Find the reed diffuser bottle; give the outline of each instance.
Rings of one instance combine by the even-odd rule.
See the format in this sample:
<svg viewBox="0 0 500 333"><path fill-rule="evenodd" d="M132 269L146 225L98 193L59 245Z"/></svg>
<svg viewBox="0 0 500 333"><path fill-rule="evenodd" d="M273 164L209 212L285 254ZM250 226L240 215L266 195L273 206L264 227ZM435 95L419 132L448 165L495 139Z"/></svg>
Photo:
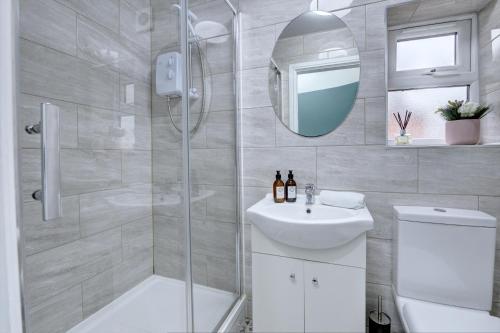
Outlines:
<svg viewBox="0 0 500 333"><path fill-rule="evenodd" d="M393 113L393 115L397 122L400 129L400 135L395 137L395 141L396 145L403 145L410 144L411 142L411 136L406 131L408 125L412 114L412 112L408 112L408 110L407 109L404 116L404 120L401 116L399 112L397 114Z"/></svg>

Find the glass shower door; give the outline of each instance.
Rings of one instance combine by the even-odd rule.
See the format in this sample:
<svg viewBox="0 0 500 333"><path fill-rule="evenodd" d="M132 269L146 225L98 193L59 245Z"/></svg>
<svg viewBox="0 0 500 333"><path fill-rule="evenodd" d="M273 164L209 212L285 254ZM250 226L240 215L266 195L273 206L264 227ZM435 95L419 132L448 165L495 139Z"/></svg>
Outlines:
<svg viewBox="0 0 500 333"><path fill-rule="evenodd" d="M240 292L239 273L239 242L237 170L235 71L235 47L234 22L236 13L230 3L223 0L200 1L190 0L186 19L187 31L187 39L186 47L189 54L188 92L190 103L186 103L187 110L183 110L183 117L188 114L191 132L189 146L189 175L190 191L190 240L193 316L194 332L209 332L217 329L238 297ZM201 125L197 128L193 127L201 120Z"/></svg>

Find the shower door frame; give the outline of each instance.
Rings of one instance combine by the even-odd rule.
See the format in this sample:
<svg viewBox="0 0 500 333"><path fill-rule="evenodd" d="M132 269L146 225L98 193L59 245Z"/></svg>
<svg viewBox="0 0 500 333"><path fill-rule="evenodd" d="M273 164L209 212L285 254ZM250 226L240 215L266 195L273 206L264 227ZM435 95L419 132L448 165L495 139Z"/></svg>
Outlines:
<svg viewBox="0 0 500 333"><path fill-rule="evenodd" d="M245 266L244 229L241 208L241 154L240 107L241 85L241 52L240 39L241 15L229 0L219 0L225 2L232 13L233 59L233 87L236 117L234 117L235 139L234 151L235 157L235 186L237 191L236 210L236 253L237 263L236 280L238 287L238 297L216 327L218 332L228 332L240 317L246 305L245 282ZM184 205L183 209L186 226L185 231L185 258L186 332L194 332L194 311L192 257L191 207L191 172L190 155L191 151L190 140L189 84L190 71L189 38L189 0L180 0L181 9L180 14L180 29L181 53L183 58L182 73L183 84L182 91L182 135L183 189Z"/></svg>
<svg viewBox="0 0 500 333"><path fill-rule="evenodd" d="M1 159L0 174L0 223L0 265L4 266L5 270L0 270L0 281L4 288L3 293L5 297L0 300L1 313L0 317L7 322L3 322L12 333L20 333L25 331L25 317L23 297L23 243L21 237L22 230L21 225L21 201L19 159L17 139L17 115L18 73L19 51L18 47L19 33L19 0L0 1L0 37L4 46L0 52L0 70L4 74L4 78L0 84L0 143L0 155Z"/></svg>

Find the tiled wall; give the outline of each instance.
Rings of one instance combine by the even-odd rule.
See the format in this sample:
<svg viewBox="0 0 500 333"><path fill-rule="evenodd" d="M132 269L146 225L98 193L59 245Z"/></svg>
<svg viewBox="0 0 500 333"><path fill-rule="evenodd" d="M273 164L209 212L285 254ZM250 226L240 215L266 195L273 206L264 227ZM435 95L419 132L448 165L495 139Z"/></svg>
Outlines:
<svg viewBox="0 0 500 333"><path fill-rule="evenodd" d="M243 14L243 80L242 113L244 210L270 192L275 170L294 170L299 187L303 188L305 183L316 183L319 189L350 190L366 193L368 206L375 220L375 229L369 232L367 256L367 310L374 309L377 295L386 297L386 310L393 319L394 332L402 330L391 296L392 270L392 205L425 205L480 209L500 217L500 148L385 148L385 56L384 45L385 31L384 12L387 6L402 1L352 0L345 1L329 0L318 0L319 9L333 12L342 18L354 33L361 55L361 84L357 102L347 121L332 133L318 138L304 138L290 132L276 118L269 99L268 86L268 69L274 43L281 30L292 18L309 9L311 0L240 0L240 9ZM247 248L247 292L251 298L251 257ZM500 261L497 265L495 303L500 305ZM498 95L498 82L490 84L491 98ZM499 78L493 76L497 71L490 70L491 80ZM498 19L492 19L489 25L498 24ZM248 223L245 236L250 236ZM484 30L493 28L484 26Z"/></svg>
<svg viewBox="0 0 500 333"><path fill-rule="evenodd" d="M480 51L479 55L480 75L480 94L482 103L491 105L497 110L484 117L481 123L482 127L482 141L488 143L500 143L500 80L498 76L500 69L500 24L499 20L500 16L500 2L497 0L493 0L478 14L479 26L479 39Z"/></svg>
<svg viewBox="0 0 500 333"><path fill-rule="evenodd" d="M24 200L23 218L25 263L24 267L25 295L29 332L44 333L64 332L151 274L153 269L151 154L150 41L150 32L148 28L136 24L136 14L149 9L149 0L20 0L20 72L19 129ZM26 124L36 123L40 120L39 106L40 102L52 102L61 108L61 153L63 218L46 222L41 221L41 204L31 199L31 193L40 187L40 135L27 135L23 129ZM127 84L135 84L135 104L125 104L124 91Z"/></svg>
<svg viewBox="0 0 500 333"><path fill-rule="evenodd" d="M195 283L230 291L236 291L236 207L237 192L236 188L235 147L235 102L233 84L233 48L232 23L233 15L223 0L190 0L190 9L199 18L193 25L202 21L216 22L215 35L204 36L199 45L207 63L207 91L205 96L209 99L203 121L197 132L192 135L191 172L193 188L192 203L192 238L193 278ZM182 137L175 129L168 114L166 98L157 96L153 88L152 98L153 102L152 111L153 117L152 138L153 152L153 202L155 273L179 279L185 279L184 258L185 252L182 195ZM157 55L167 51L179 51L178 12L172 5L177 0L152 0L154 19L154 28L152 32L152 60L154 70ZM194 47L193 66L194 86L203 94L199 57ZM201 99L191 101L192 126L197 122L201 108ZM179 98L171 101L173 120L180 126L180 107Z"/></svg>

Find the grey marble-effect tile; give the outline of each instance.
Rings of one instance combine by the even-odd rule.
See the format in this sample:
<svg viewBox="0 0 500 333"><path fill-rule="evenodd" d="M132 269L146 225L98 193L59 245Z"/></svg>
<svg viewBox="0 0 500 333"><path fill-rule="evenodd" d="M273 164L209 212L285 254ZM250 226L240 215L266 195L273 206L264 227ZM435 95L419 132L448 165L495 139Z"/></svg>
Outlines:
<svg viewBox="0 0 500 333"><path fill-rule="evenodd" d="M386 143L386 113L387 115L386 106L386 101L385 97L377 97L373 98L365 98L365 136L366 144L377 144L382 145Z"/></svg>
<svg viewBox="0 0 500 333"><path fill-rule="evenodd" d="M366 50L371 50L384 49L386 44L387 27L386 16L386 12L388 7L391 1L385 1L383 2L378 2L371 4L369 4L365 7L366 11ZM403 15L406 13L398 13L398 17ZM393 13L394 9L393 7L389 12ZM399 6L394 8L401 8ZM410 11L410 15L413 13Z"/></svg>
<svg viewBox="0 0 500 333"><path fill-rule="evenodd" d="M155 274L180 280L185 280L185 268L184 270L185 260L183 250L160 247L155 247L154 252L155 262L154 266ZM207 264L205 256L193 253L192 258L192 270L193 282L197 284L207 285Z"/></svg>
<svg viewBox="0 0 500 333"><path fill-rule="evenodd" d="M156 52L162 49L179 43L180 34L179 29L179 16L177 10L173 11L172 4L177 2L173 0L164 1L162 0L152 0L151 3L152 8L153 26L151 33L152 51Z"/></svg>
<svg viewBox="0 0 500 333"><path fill-rule="evenodd" d="M274 48L272 52L272 56L280 63L285 61L287 59L300 56L307 52L304 46L304 40L303 36L294 36L286 38L278 38L275 42ZM311 42L315 41L313 39Z"/></svg>
<svg viewBox="0 0 500 333"><path fill-rule="evenodd" d="M182 117L179 115L172 115L173 123L169 116L160 116L152 118L152 146L154 150L160 153L173 149L182 149L182 134L174 126L174 123L178 128L182 128ZM197 124L200 116L204 117L200 125L196 131L191 133L191 139L190 143L192 148L207 148L207 119L211 113L203 115L192 113L190 119L190 130L193 131Z"/></svg>
<svg viewBox="0 0 500 333"><path fill-rule="evenodd" d="M28 316L29 326L32 332L43 333L63 333L75 325L82 320L82 289L80 284L62 291L58 294L35 306L28 310Z"/></svg>
<svg viewBox="0 0 500 333"><path fill-rule="evenodd" d="M135 79L123 74L120 74L120 111L133 114L140 116L152 117L152 104L151 97L152 89L151 85L145 83L140 80ZM133 84L134 92L134 104L127 104L125 94L126 86Z"/></svg>
<svg viewBox="0 0 500 333"><path fill-rule="evenodd" d="M263 67L265 68L260 68L245 70L241 72L242 78L242 91L241 102L243 108L252 108L272 106L269 95L268 71L268 67Z"/></svg>
<svg viewBox="0 0 500 333"><path fill-rule="evenodd" d="M153 246L153 230L152 215L147 217L122 225L122 243L123 259L124 261L139 254L148 255Z"/></svg>
<svg viewBox="0 0 500 333"><path fill-rule="evenodd" d="M283 179L285 178L288 170L293 170L298 187L302 187L307 183L312 183L316 184L316 147L280 147L278 148L245 148L243 151L243 170L245 170L243 177L243 186L266 187L272 188L275 178L276 170L281 170Z"/></svg>
<svg viewBox="0 0 500 333"><path fill-rule="evenodd" d="M89 149L141 149L146 150L151 149L151 118L114 111L83 106L78 106L78 143L80 148Z"/></svg>
<svg viewBox="0 0 500 333"><path fill-rule="evenodd" d="M381 10L387 8L387 26L393 26L398 25L410 22L411 18L419 5L419 1L410 2L406 2L399 0L395 0L393 1L386 1L386 3L382 3L378 6L377 10ZM368 13L368 8L375 10L376 5L372 6L367 6L367 15ZM379 12L372 11L371 13L374 15L380 15ZM395 5L389 8L391 2Z"/></svg>
<svg viewBox="0 0 500 333"><path fill-rule="evenodd" d="M53 0L22 0L20 3L20 36L27 39L52 48L72 55L76 55L76 15L73 11Z"/></svg>
<svg viewBox="0 0 500 333"><path fill-rule="evenodd" d="M86 150L64 149L61 152L61 168L62 194L66 196L71 195L108 189L119 187L121 184L121 152L113 150Z"/></svg>
<svg viewBox="0 0 500 333"><path fill-rule="evenodd" d="M488 115L481 119L481 143L500 143L500 112L497 111L500 110L500 90L497 90L481 97L481 102L490 106L493 111L488 114ZM500 38L499 41L500 44Z"/></svg>
<svg viewBox="0 0 500 333"><path fill-rule="evenodd" d="M479 210L489 214L497 218L497 227L496 248L500 251L500 226L499 228L500 222L500 197L493 197L479 196Z"/></svg>
<svg viewBox="0 0 500 333"><path fill-rule="evenodd" d="M192 252L200 255L211 256L235 260L236 258L236 224L220 222L206 218L203 221L199 220L192 220Z"/></svg>
<svg viewBox="0 0 500 333"><path fill-rule="evenodd" d="M17 100L18 104L18 131L19 141L21 148L40 148L40 135L30 135L25 130L25 126L38 123L41 117L40 104L43 103L52 103L60 108L60 145L64 148L77 148L78 143L77 136L77 106L74 104L56 100L24 94L20 94L20 98Z"/></svg>
<svg viewBox="0 0 500 333"><path fill-rule="evenodd" d="M211 74L215 74L228 73L233 71L233 54L234 46L232 34L223 36L212 38L205 40L206 46L206 55L208 64L208 68ZM198 57L195 51L193 56Z"/></svg>
<svg viewBox="0 0 500 333"><path fill-rule="evenodd" d="M82 236L86 236L98 233L127 223L138 219L152 215L152 197L150 184L139 184L128 187L112 190L103 191L84 194L80 195L80 224Z"/></svg>
<svg viewBox="0 0 500 333"><path fill-rule="evenodd" d="M339 147L318 147L318 186L323 189L366 191L416 192L417 192L417 151L410 149L389 149L378 146Z"/></svg>
<svg viewBox="0 0 500 333"><path fill-rule="evenodd" d="M360 51L364 51L366 42L365 21L365 7L354 7L349 9L333 12L336 16L341 17L341 19L347 26L354 37L356 43L355 44ZM342 48L348 48L353 46L349 46L350 36L345 32L341 39L347 42Z"/></svg>
<svg viewBox="0 0 500 333"><path fill-rule="evenodd" d="M223 148L234 147L236 144L236 134L235 111L222 111L218 112L210 112L206 117L204 126L206 127L206 143L208 148Z"/></svg>
<svg viewBox="0 0 500 333"><path fill-rule="evenodd" d="M244 125L240 126L241 130L242 141L241 142L243 147L274 147L276 143L275 135L277 118L272 107L265 107L261 108L241 109L242 124Z"/></svg>
<svg viewBox="0 0 500 333"><path fill-rule="evenodd" d="M130 2L122 0L120 2L120 35L136 45L136 46L149 53L151 46L151 22L148 24L140 20L140 17L145 16L151 17L151 9L149 1L142 1L143 3L135 1Z"/></svg>
<svg viewBox="0 0 500 333"><path fill-rule="evenodd" d="M78 13L91 19L96 22L117 33L119 32L119 0L112 0L104 2L100 0L88 0L84 1L78 0L55 0L72 9Z"/></svg>
<svg viewBox="0 0 500 333"><path fill-rule="evenodd" d="M332 11L342 9L359 6L365 5L373 2L377 2L381 0L318 0L318 6L319 10L326 11Z"/></svg>
<svg viewBox="0 0 500 333"><path fill-rule="evenodd" d="M153 249L149 248L144 252L128 258L124 258L124 260L121 264L99 274L94 277L83 282L82 286L83 306L83 316L86 318L99 310L122 294L153 274Z"/></svg>
<svg viewBox="0 0 500 333"><path fill-rule="evenodd" d="M183 191L182 184L154 184L153 189L153 214L156 215L182 218L184 216L183 203ZM205 188L210 186L200 185L192 185L191 210L191 216L194 218L201 219L206 216L207 199L212 192L211 192Z"/></svg>
<svg viewBox="0 0 500 333"><path fill-rule="evenodd" d="M23 196L23 202L35 201L32 197L32 193L37 190L41 189L41 149L22 149L20 155L21 176L21 180Z"/></svg>
<svg viewBox="0 0 500 333"><path fill-rule="evenodd" d="M389 240L385 240L373 238L367 238L367 264L366 281L369 283L376 283L390 286L392 282L392 242Z"/></svg>
<svg viewBox="0 0 500 333"><path fill-rule="evenodd" d="M210 111L235 110L236 106L234 91L234 77L233 73L225 73L223 74L218 74L212 75L210 79L212 87L211 90L211 94Z"/></svg>
<svg viewBox="0 0 500 333"><path fill-rule="evenodd" d="M383 297L383 310L391 319L391 332L404 332L395 303L393 298L391 286L384 285L371 283L366 283L366 311L368 316L370 311L377 310L378 295Z"/></svg>
<svg viewBox="0 0 500 333"><path fill-rule="evenodd" d="M109 269L87 280L82 283L82 309L83 317L86 318L99 310L106 305L112 302L115 297L113 285L114 279L115 278L113 269Z"/></svg>
<svg viewBox="0 0 500 333"><path fill-rule="evenodd" d="M52 249L26 257L25 262L25 279L26 301L29 306L36 306L50 299L59 293L68 288L72 287L121 262L121 228L117 228Z"/></svg>
<svg viewBox="0 0 500 333"><path fill-rule="evenodd" d="M363 99L357 99L354 104L351 111L347 116L343 123L338 127L334 129L329 133L318 137L305 137L297 134L288 129L282 122L277 121L276 130L276 142L277 146L316 146L339 145L361 145L365 143L364 111L365 107Z"/></svg>
<svg viewBox="0 0 500 333"><path fill-rule="evenodd" d="M500 2L497 0L488 2L490 3L480 11L478 17L479 39L479 46L482 47L487 44L500 35L500 31L498 30L500 27L500 23L498 19L498 15L500 15Z"/></svg>
<svg viewBox="0 0 500 333"><path fill-rule="evenodd" d="M477 203L477 196L471 196L446 195L424 194L392 193L374 192L365 192L367 206L374 220L374 228L368 232L368 236L371 237L386 239L392 239L393 235L393 206L400 205L441 207L450 208L470 209L474 210L478 208Z"/></svg>
<svg viewBox="0 0 500 333"><path fill-rule="evenodd" d="M119 102L119 75L102 67L96 67L88 62L21 39L20 46L20 92L82 104L100 107L117 109Z"/></svg>
<svg viewBox="0 0 500 333"><path fill-rule="evenodd" d="M154 270L155 274L166 277L181 280L185 280L185 266L184 251L180 247L162 246L154 246ZM198 266L194 266L193 264L193 269L200 267ZM195 276L199 276L199 274L193 274ZM155 239L155 245L156 243L156 237Z"/></svg>
<svg viewBox="0 0 500 333"><path fill-rule="evenodd" d="M236 186L227 186L205 185L201 187L206 195L206 215L209 219L220 222L227 222L236 223L237 215L236 206L237 208L237 196L238 194Z"/></svg>
<svg viewBox="0 0 500 333"><path fill-rule="evenodd" d="M419 191L426 193L487 195L493 196L500 195L500 188L497 181L500 177L500 169L496 166L500 165L500 148L484 148L472 147L470 148L440 149L435 148L431 149L420 149L419 154Z"/></svg>
<svg viewBox="0 0 500 333"><path fill-rule="evenodd" d="M183 237L185 230L185 224L183 219L175 217L159 216L153 216L154 230L154 246L156 251L156 248L171 249L178 249L180 254L185 249L184 242L185 238Z"/></svg>
<svg viewBox="0 0 500 333"><path fill-rule="evenodd" d="M316 10L316 1L306 0L279 0L270 2L265 0L240 0L240 10L243 15L242 25L244 30L283 22L287 22L306 11L310 10L310 8Z"/></svg>
<svg viewBox="0 0 500 333"><path fill-rule="evenodd" d="M191 177L193 184L218 185L234 185L236 182L236 154L234 149L191 149Z"/></svg>
<svg viewBox="0 0 500 333"><path fill-rule="evenodd" d="M78 16L77 25L78 23L78 33L77 37L78 49L78 57L91 62L95 64L99 67L105 66L111 69L119 70L120 61L123 56L122 46L121 46L118 33L114 33L105 28L82 16Z"/></svg>
<svg viewBox="0 0 500 333"><path fill-rule="evenodd" d="M485 45L480 48L479 53L479 58L480 94L485 95L492 92L500 89L500 81L497 74L500 70L500 52L498 51L500 48L500 37L498 37L491 42Z"/></svg>
<svg viewBox="0 0 500 333"><path fill-rule="evenodd" d="M132 42L125 38L121 38L121 44L122 50L119 65L120 73L124 74L137 79L149 84L151 81L151 74L152 76L151 67L151 55L149 50L143 50L139 48Z"/></svg>
<svg viewBox="0 0 500 333"><path fill-rule="evenodd" d="M272 184L265 187L255 187L245 186L242 190L242 208L241 208L244 212L253 205L265 197L268 193L272 193ZM244 223L251 224L251 221L247 218L245 213L244 215Z"/></svg>
<svg viewBox="0 0 500 333"><path fill-rule="evenodd" d="M152 181L152 162L151 151L141 151L137 150L135 151L129 150L127 151L122 151L122 183L124 184L151 183Z"/></svg>
<svg viewBox="0 0 500 333"><path fill-rule="evenodd" d="M154 183L164 184L169 183L181 183L183 179L182 158L182 153L180 149L175 149L169 150L159 151L153 150L152 154L153 170L153 179Z"/></svg>
<svg viewBox="0 0 500 333"><path fill-rule="evenodd" d="M236 274L237 270L237 264L235 259L230 259L211 256L206 256L207 266L207 285L210 287L234 293L236 294L238 291L238 286Z"/></svg>
<svg viewBox="0 0 500 333"><path fill-rule="evenodd" d="M264 27L248 30L242 32L242 68L245 69L264 67L268 66L273 50L275 41L274 34L274 26L266 26Z"/></svg>
<svg viewBox="0 0 500 333"><path fill-rule="evenodd" d="M79 201L77 196L72 197L65 197L61 199L62 205L62 217L48 221L42 221L42 208L40 202L33 202L25 203L23 207L23 221L24 243L24 251L26 255L29 255L65 244L80 238L79 209Z"/></svg>
<svg viewBox="0 0 500 333"><path fill-rule="evenodd" d="M385 50L375 50L373 51L360 52L361 66L361 77L358 95L358 98L377 97L386 96L385 77Z"/></svg>

